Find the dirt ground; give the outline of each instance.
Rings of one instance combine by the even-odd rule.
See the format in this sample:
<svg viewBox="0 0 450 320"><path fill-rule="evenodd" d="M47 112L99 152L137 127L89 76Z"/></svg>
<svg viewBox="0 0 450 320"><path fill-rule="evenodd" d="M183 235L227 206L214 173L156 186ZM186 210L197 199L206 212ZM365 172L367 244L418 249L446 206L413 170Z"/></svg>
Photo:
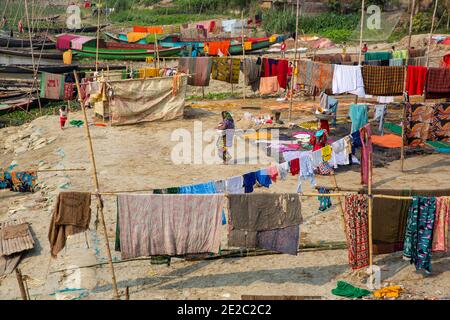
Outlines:
<svg viewBox="0 0 450 320"><path fill-rule="evenodd" d="M12 218L23 218L31 224L36 247L24 256L19 266L27 281L31 299L112 299L111 274L107 262L104 233L101 228L95 229L95 198L93 198L93 218L89 231L68 238L66 247L55 260L50 257L47 233L55 200L60 190L94 191L92 170L84 128L70 127L63 131L59 129L58 115L42 117L27 125L0 129L0 167L4 168L16 162L20 169L38 168L43 169L85 168L85 171L45 172L39 173L40 191L33 194L14 193L9 191L0 191L0 221ZM173 259L171 265L152 265L148 259L120 263L120 252L112 252L117 281L122 298L125 288L129 287L131 299L240 299L242 294L319 296L325 299L338 299L331 292L338 280L345 280L357 286L365 287L366 275L351 271L345 249L316 251L302 251L297 256L285 255L271 255L196 261ZM101 192L144 190L204 182L231 177L268 166L255 164L234 164L226 166L219 164L172 164L171 152L177 142L171 140L172 132L181 127L193 133L195 121L202 121L203 130L213 129L219 123L221 110L231 110L237 123L246 111L257 115L270 113L268 107L281 105L274 98L241 100L207 101L189 101L184 119L120 127L90 125ZM382 284L402 285L405 289L401 299L450 299L450 256L446 254L433 254L433 272L430 276L418 271L398 253L375 256L374 263L381 268ZM395 161L384 167L374 169L374 186L381 188L448 188L450 179L450 154L432 154L405 159L405 172L400 172L400 161ZM305 222L301 227L301 243L340 242L345 240L337 199L332 199L333 207L323 213L318 210L318 199L303 197L302 212ZM116 202L114 196L104 196L106 224L110 246L114 248L116 218ZM10 274L0 280L0 299L21 299L15 275ZM317 101L295 102L292 123L315 119L310 109ZM360 178L359 167L337 174L338 185L343 188L356 188ZM289 176L287 180L277 182L269 188L255 192L296 192L297 178ZM231 92L231 86L215 80L205 92ZM339 117L345 118L348 111L346 105L354 98L340 99ZM260 160L274 162L263 152L258 152L255 145L247 144L249 152L257 153ZM318 185L331 185L330 177L316 176ZM69 114L69 120L83 120L82 112ZM398 124L399 110L389 109L389 114ZM226 225L223 230L222 248L227 248ZM234 92L243 92L241 84L233 87ZM201 93L200 89L190 89L188 95ZM313 191L308 183L304 183L304 192ZM91 110L88 123L93 123ZM287 122L287 113L281 116Z"/></svg>

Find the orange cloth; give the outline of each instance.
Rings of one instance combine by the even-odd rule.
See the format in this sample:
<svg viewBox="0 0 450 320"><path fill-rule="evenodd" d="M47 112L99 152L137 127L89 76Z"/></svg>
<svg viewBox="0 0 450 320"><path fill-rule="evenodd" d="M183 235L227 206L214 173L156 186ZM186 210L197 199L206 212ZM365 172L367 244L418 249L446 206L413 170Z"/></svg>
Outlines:
<svg viewBox="0 0 450 320"><path fill-rule="evenodd" d="M260 94L270 94L277 93L279 89L278 76L273 76L275 77L261 77L260 80L260 85L259 90Z"/></svg>
<svg viewBox="0 0 450 320"><path fill-rule="evenodd" d="M137 42L138 41L146 37L147 35L147 33L141 32L131 32L127 33L127 39L129 43Z"/></svg>
<svg viewBox="0 0 450 320"><path fill-rule="evenodd" d="M163 28L162 26L154 26L150 27L147 27L147 32L151 34L162 34L164 33Z"/></svg>
<svg viewBox="0 0 450 320"><path fill-rule="evenodd" d="M388 134L381 136L373 135L371 136L372 140L372 143L385 148L400 148L402 145L402 141L401 137L393 134Z"/></svg>
<svg viewBox="0 0 450 320"><path fill-rule="evenodd" d="M230 41L221 41L219 42L208 42L207 44L209 48L209 55L218 55L219 49L225 55L229 55L229 53Z"/></svg>
<svg viewBox="0 0 450 320"><path fill-rule="evenodd" d="M143 33L147 32L147 27L143 26L133 26L133 32L138 32Z"/></svg>

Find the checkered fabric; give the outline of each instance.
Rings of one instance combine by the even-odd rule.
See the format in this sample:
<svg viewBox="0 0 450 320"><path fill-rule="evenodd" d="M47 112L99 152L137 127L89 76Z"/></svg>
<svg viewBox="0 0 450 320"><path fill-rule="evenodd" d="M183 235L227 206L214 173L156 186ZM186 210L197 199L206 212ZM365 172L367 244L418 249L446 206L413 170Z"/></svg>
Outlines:
<svg viewBox="0 0 450 320"><path fill-rule="evenodd" d="M425 99L433 99L450 98L450 68L446 67L442 67L440 68L428 68L426 79L425 94Z"/></svg>
<svg viewBox="0 0 450 320"><path fill-rule="evenodd" d="M362 72L365 90L365 94L380 96L391 96L402 95L404 90L405 78L405 67L401 66L366 66L368 65L362 67Z"/></svg>

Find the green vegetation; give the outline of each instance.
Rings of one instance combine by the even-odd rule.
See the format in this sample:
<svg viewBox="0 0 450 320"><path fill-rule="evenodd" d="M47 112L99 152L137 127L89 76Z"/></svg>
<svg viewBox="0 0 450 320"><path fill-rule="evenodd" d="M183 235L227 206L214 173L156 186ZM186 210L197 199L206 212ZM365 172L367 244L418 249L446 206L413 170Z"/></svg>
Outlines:
<svg viewBox="0 0 450 320"><path fill-rule="evenodd" d="M229 92L224 92L220 93L206 93L204 97L201 95L195 95L189 96L185 99L190 100L224 100L228 99L241 98L242 94L233 93Z"/></svg>

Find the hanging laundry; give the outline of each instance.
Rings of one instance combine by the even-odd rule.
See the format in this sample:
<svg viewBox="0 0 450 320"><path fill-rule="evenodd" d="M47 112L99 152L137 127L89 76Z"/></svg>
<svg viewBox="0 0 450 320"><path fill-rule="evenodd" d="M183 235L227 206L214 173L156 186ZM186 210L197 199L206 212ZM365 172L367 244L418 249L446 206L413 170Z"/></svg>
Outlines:
<svg viewBox="0 0 450 320"><path fill-rule="evenodd" d="M219 55L219 53L220 51L223 55L228 56L229 54L229 50L231 42L229 41L221 41L219 42L207 42L207 44L209 48L208 54L214 56Z"/></svg>
<svg viewBox="0 0 450 320"><path fill-rule="evenodd" d="M241 66L241 70L244 74L245 78L245 85L250 86L251 86L253 92L255 92L259 90L260 84L260 64L258 64L256 60L249 58L245 58L242 63Z"/></svg>
<svg viewBox="0 0 450 320"><path fill-rule="evenodd" d="M410 260L411 264L415 263L416 270L425 269L426 273L431 273L431 261L432 243L433 231L436 209L436 197L422 197L414 196L412 203L409 209L407 221L403 253L404 258Z"/></svg>
<svg viewBox="0 0 450 320"><path fill-rule="evenodd" d="M322 164L323 160L322 153L321 149L317 150L312 152L312 157L313 167L316 168L317 168Z"/></svg>
<svg viewBox="0 0 450 320"><path fill-rule="evenodd" d="M361 184L368 185L369 181L369 174L371 174L372 169L369 158L373 151L371 135L371 131L370 124L367 124L358 131L360 131L360 135L362 147L361 154Z"/></svg>
<svg viewBox="0 0 450 320"><path fill-rule="evenodd" d="M59 252L65 247L66 240L68 236L86 231L89 227L91 216L91 193L75 192L60 192L58 196L51 220L49 230L48 237L50 244L50 250L52 257L56 257Z"/></svg>
<svg viewBox="0 0 450 320"><path fill-rule="evenodd" d="M450 103L449 102L445 103L436 103L433 107L434 111L433 118L430 131L429 140L433 141L450 142Z"/></svg>
<svg viewBox="0 0 450 320"><path fill-rule="evenodd" d="M404 90L405 76L405 67L387 67L367 66L362 67L362 74L364 81L365 94L381 96L389 96L402 95Z"/></svg>
<svg viewBox="0 0 450 320"><path fill-rule="evenodd" d="M348 250L349 263L353 269L358 269L363 268L369 265L369 250L368 227L368 199L367 195L355 194L347 194L345 197L345 204L344 215L346 226Z"/></svg>
<svg viewBox="0 0 450 320"><path fill-rule="evenodd" d="M212 194L217 193L214 182L210 180L210 182L193 185L183 186L179 187L179 194Z"/></svg>
<svg viewBox="0 0 450 320"><path fill-rule="evenodd" d="M216 180L218 181L214 181L214 186L217 193L225 193L226 187L226 181L224 180Z"/></svg>
<svg viewBox="0 0 450 320"><path fill-rule="evenodd" d="M315 62L312 67L312 74L311 81L314 86L321 90L330 89L332 88L332 84L333 74L334 65L330 64L319 63Z"/></svg>
<svg viewBox="0 0 450 320"><path fill-rule="evenodd" d="M309 142L313 147L313 151L316 151L321 149L326 146L327 142L327 139L328 135L326 130L320 129L313 135L312 134Z"/></svg>
<svg viewBox="0 0 450 320"><path fill-rule="evenodd" d="M212 79L226 82L235 84L239 83L240 61L239 59L231 58L212 58L212 65L211 69Z"/></svg>
<svg viewBox="0 0 450 320"><path fill-rule="evenodd" d="M352 123L351 129L351 133L353 133L357 131L362 127L368 123L368 114L367 105L365 104L351 104L349 110L349 115L351 119Z"/></svg>
<svg viewBox="0 0 450 320"><path fill-rule="evenodd" d="M389 62L389 66L403 66L404 64L404 60L402 59L390 59Z"/></svg>
<svg viewBox="0 0 450 320"><path fill-rule="evenodd" d="M212 59L209 57L183 57L179 59L178 70L184 73L192 75L188 79L188 85L195 86L209 86L211 71L212 63Z"/></svg>
<svg viewBox="0 0 450 320"><path fill-rule="evenodd" d="M205 195L151 195L140 195L120 194L118 198L118 206L120 230L120 246L123 260L143 256L166 255L182 255L200 253L219 253L221 234L221 214L225 199L224 195L215 194Z"/></svg>
<svg viewBox="0 0 450 320"><path fill-rule="evenodd" d="M323 175L333 175L334 173L334 171L330 163L328 162L321 162L317 168L318 174Z"/></svg>
<svg viewBox="0 0 450 320"><path fill-rule="evenodd" d="M384 133L384 118L386 114L387 106L385 105L375 105L375 109L373 121L379 120L379 126L378 130L381 134L382 136Z"/></svg>
<svg viewBox="0 0 450 320"><path fill-rule="evenodd" d="M427 59L424 55L424 57L417 57L409 58L407 61L407 65L410 66L422 66L426 67L427 65Z"/></svg>
<svg viewBox="0 0 450 320"><path fill-rule="evenodd" d="M322 160L325 161L329 161L331 158L332 149L330 145L327 145L321 149L322 155Z"/></svg>
<svg viewBox="0 0 450 320"><path fill-rule="evenodd" d="M433 99L450 98L450 68L433 68L429 67L427 71L426 81L425 88L425 99Z"/></svg>
<svg viewBox="0 0 450 320"><path fill-rule="evenodd" d="M244 193L244 181L243 176L236 176L226 180L226 192L230 194L237 194Z"/></svg>
<svg viewBox="0 0 450 320"><path fill-rule="evenodd" d="M260 170L256 171L256 179L259 184L264 187L269 188L269 187L272 183L270 176L267 170L265 169Z"/></svg>
<svg viewBox="0 0 450 320"><path fill-rule="evenodd" d="M300 170L300 162L299 158L297 158L289 161L290 171L293 176L299 174Z"/></svg>
<svg viewBox="0 0 450 320"><path fill-rule="evenodd" d="M153 192L155 194L179 194L180 192L180 187L169 187L171 188L161 189L154 189Z"/></svg>
<svg viewBox="0 0 450 320"><path fill-rule="evenodd" d="M62 100L64 97L64 75L58 74L54 74L43 72L41 72L40 85L40 97L43 98L55 100Z"/></svg>
<svg viewBox="0 0 450 320"><path fill-rule="evenodd" d="M290 171L290 166L288 161L287 161L278 165L278 170L280 175L280 179L283 180L285 180L287 176L289 171Z"/></svg>
<svg viewBox="0 0 450 320"><path fill-rule="evenodd" d="M361 66L335 65L334 70L332 84L332 90L333 94L351 93L359 96L364 98L365 94L363 77L362 75Z"/></svg>
<svg viewBox="0 0 450 320"><path fill-rule="evenodd" d="M339 296L350 298L361 298L363 297L371 294L371 292L365 289L362 289L354 286L344 281L338 281L337 283L337 287L331 290L332 294Z"/></svg>
<svg viewBox="0 0 450 320"><path fill-rule="evenodd" d="M329 196L320 196L318 197L319 203L319 209L320 211L324 211L331 207L332 206L331 199ZM323 194L328 194L331 192L327 189L322 187L318 189L318 193Z"/></svg>
<svg viewBox="0 0 450 320"><path fill-rule="evenodd" d="M279 87L285 89L287 86L288 60L281 59L279 60L267 58L262 58L262 72L261 77L272 77L277 76Z"/></svg>
<svg viewBox="0 0 450 320"><path fill-rule="evenodd" d="M378 96L377 98L377 102L380 103L384 104L393 103L394 101L394 97L392 96Z"/></svg>
<svg viewBox="0 0 450 320"><path fill-rule="evenodd" d="M313 66L313 62L311 61L300 60L298 64L298 81L300 84L304 84L306 86L312 86L312 78Z"/></svg>
<svg viewBox="0 0 450 320"><path fill-rule="evenodd" d="M244 41L244 50L247 51L253 50L252 49L252 42L250 41Z"/></svg>
<svg viewBox="0 0 450 320"><path fill-rule="evenodd" d="M392 58L397 59L401 59L405 60L408 59L408 50L404 49L406 50L397 50L393 51L392 56Z"/></svg>
<svg viewBox="0 0 450 320"><path fill-rule="evenodd" d="M160 69L158 68L142 68L138 69L138 77L142 79L147 78L152 78L159 77L160 75Z"/></svg>
<svg viewBox="0 0 450 320"><path fill-rule="evenodd" d="M418 66L408 66L407 72L407 76L406 80L405 89L409 96L416 95L423 95L426 79L427 69L426 67Z"/></svg>
<svg viewBox="0 0 450 320"><path fill-rule="evenodd" d="M411 58L424 57L426 53L427 48L422 48L420 49L408 49L408 57Z"/></svg>
<svg viewBox="0 0 450 320"><path fill-rule="evenodd" d="M274 165L275 166L272 166L267 169L268 175L269 175L272 182L276 182L277 178L279 174L279 172L278 167Z"/></svg>
<svg viewBox="0 0 450 320"><path fill-rule="evenodd" d="M243 185L245 189L245 193L249 193L253 192L254 188L254 186L256 183L256 172L249 172L251 173L244 174L243 177Z"/></svg>
<svg viewBox="0 0 450 320"><path fill-rule="evenodd" d="M312 152L302 152L299 159L300 165L300 170L298 179L297 184L297 193L302 193L302 181L306 180L310 180L311 187L315 187L316 183L314 174L314 170L312 156ZM292 166L292 161L291 164Z"/></svg>
<svg viewBox="0 0 450 320"><path fill-rule="evenodd" d="M263 194L242 195L228 195L229 200L230 228L228 239L228 246L250 248L261 248L295 255L297 254L299 234L299 225L303 220L301 213L301 204L299 195L295 194Z"/></svg>
<svg viewBox="0 0 450 320"><path fill-rule="evenodd" d="M279 84L278 79L275 75L274 77L261 77L260 80L259 92L261 95L268 94L273 94L278 93L279 89Z"/></svg>
<svg viewBox="0 0 450 320"><path fill-rule="evenodd" d="M431 126L433 121L434 115L434 110L432 105L428 104L423 104L417 103L415 104L405 103L406 120L404 121L405 133L405 145L412 146L416 146L422 144L429 139L430 135Z"/></svg>
<svg viewBox="0 0 450 320"><path fill-rule="evenodd" d="M374 60L388 60L392 58L392 54L389 52L366 52L365 55L364 59L365 61Z"/></svg>
<svg viewBox="0 0 450 320"><path fill-rule="evenodd" d="M437 197L436 200L436 213L433 232L432 252L448 252L450 249L450 197Z"/></svg>

